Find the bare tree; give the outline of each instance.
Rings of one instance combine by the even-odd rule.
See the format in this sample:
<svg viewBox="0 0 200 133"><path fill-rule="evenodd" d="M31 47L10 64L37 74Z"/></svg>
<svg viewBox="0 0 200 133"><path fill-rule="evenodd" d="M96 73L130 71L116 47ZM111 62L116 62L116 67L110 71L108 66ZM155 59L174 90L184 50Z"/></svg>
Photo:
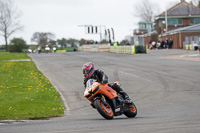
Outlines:
<svg viewBox="0 0 200 133"><path fill-rule="evenodd" d="M133 5L134 11L133 16L140 18L140 21L153 21L154 17L159 14L156 13L159 13L159 9L160 10L158 5L157 4L152 2L149 0L142 0L137 2L139 2L139 3L134 5L134 7Z"/></svg>
<svg viewBox="0 0 200 133"><path fill-rule="evenodd" d="M31 41L34 42L38 43L38 45L45 46L46 45L55 38L55 34L48 32L35 32L32 37Z"/></svg>
<svg viewBox="0 0 200 133"><path fill-rule="evenodd" d="M6 49L7 52L8 50L8 40L9 36L16 32L17 31L24 29L22 28L24 27L20 25L19 20L20 15L19 14L17 10L14 6L12 0L0 0L0 35L4 37L5 41Z"/></svg>
<svg viewBox="0 0 200 133"><path fill-rule="evenodd" d="M191 3L200 8L200 0L191 0Z"/></svg>
<svg viewBox="0 0 200 133"><path fill-rule="evenodd" d="M199 2L199 0L191 0L191 3L197 6Z"/></svg>
<svg viewBox="0 0 200 133"><path fill-rule="evenodd" d="M169 1L166 5L166 9L168 9L175 6L176 5L181 1L179 0L172 0L174 1Z"/></svg>

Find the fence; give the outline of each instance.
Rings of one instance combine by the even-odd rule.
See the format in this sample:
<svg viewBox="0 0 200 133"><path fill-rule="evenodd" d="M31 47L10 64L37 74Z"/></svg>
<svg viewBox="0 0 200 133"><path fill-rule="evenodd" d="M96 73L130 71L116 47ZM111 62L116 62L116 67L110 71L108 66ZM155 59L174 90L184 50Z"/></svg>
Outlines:
<svg viewBox="0 0 200 133"><path fill-rule="evenodd" d="M100 44L101 45L94 44L96 45L84 45L80 47L78 47L79 52L80 51L95 52L109 52L113 53L128 54L146 53L148 53L148 47L146 46L140 46L142 45L136 46L110 46L107 44L102 44L104 45Z"/></svg>

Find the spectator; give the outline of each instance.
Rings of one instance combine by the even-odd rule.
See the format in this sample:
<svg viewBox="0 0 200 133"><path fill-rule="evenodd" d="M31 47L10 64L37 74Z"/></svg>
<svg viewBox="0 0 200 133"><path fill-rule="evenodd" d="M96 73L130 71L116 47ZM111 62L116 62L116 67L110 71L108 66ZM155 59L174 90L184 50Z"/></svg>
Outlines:
<svg viewBox="0 0 200 133"><path fill-rule="evenodd" d="M126 44L128 47L130 45L129 41L127 41Z"/></svg>
<svg viewBox="0 0 200 133"><path fill-rule="evenodd" d="M160 47L161 43L159 39L156 45L156 49L160 49Z"/></svg>
<svg viewBox="0 0 200 133"><path fill-rule="evenodd" d="M116 42L115 41L114 46L118 46L118 43Z"/></svg>
<svg viewBox="0 0 200 133"><path fill-rule="evenodd" d="M154 40L152 43L152 49L156 47L156 42Z"/></svg>
<svg viewBox="0 0 200 133"><path fill-rule="evenodd" d="M162 50L165 46L165 43L161 38L161 48Z"/></svg>
<svg viewBox="0 0 200 133"><path fill-rule="evenodd" d="M85 44L89 44L89 43L86 39Z"/></svg>
<svg viewBox="0 0 200 133"><path fill-rule="evenodd" d="M152 41L153 40L150 40L148 45L149 47L149 49L151 49Z"/></svg>
<svg viewBox="0 0 200 133"><path fill-rule="evenodd" d="M166 38L165 43L165 48L168 49L169 41L168 43L168 38Z"/></svg>
<svg viewBox="0 0 200 133"><path fill-rule="evenodd" d="M173 41L170 37L169 48L171 49L173 45Z"/></svg>

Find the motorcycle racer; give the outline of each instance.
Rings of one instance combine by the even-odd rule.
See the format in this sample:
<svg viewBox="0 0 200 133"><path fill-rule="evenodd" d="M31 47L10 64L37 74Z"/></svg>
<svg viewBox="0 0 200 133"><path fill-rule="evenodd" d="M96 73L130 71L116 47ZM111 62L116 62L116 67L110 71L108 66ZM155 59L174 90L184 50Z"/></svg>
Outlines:
<svg viewBox="0 0 200 133"><path fill-rule="evenodd" d="M83 82L86 89L86 84L89 79L96 79L97 81L98 82L102 84L104 84L108 83L108 78L106 74L102 71L98 69L96 71L94 68L94 63L88 62L89 63L85 63L82 68L84 77L85 77L84 80L84 82ZM133 103L132 102L127 93L123 91L123 90L118 84L114 83L110 84L108 84L109 86L110 87L116 91L116 92L121 94L124 98L125 100L124 102L129 104Z"/></svg>

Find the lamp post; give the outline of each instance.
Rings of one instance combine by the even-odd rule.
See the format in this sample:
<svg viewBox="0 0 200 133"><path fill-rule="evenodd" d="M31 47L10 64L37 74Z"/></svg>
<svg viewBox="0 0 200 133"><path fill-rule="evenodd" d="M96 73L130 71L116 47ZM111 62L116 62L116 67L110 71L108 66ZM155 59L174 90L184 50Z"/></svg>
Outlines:
<svg viewBox="0 0 200 133"><path fill-rule="evenodd" d="M168 30L168 26L167 19L167 9L165 12L165 21L166 31L165 32L169 31Z"/></svg>

